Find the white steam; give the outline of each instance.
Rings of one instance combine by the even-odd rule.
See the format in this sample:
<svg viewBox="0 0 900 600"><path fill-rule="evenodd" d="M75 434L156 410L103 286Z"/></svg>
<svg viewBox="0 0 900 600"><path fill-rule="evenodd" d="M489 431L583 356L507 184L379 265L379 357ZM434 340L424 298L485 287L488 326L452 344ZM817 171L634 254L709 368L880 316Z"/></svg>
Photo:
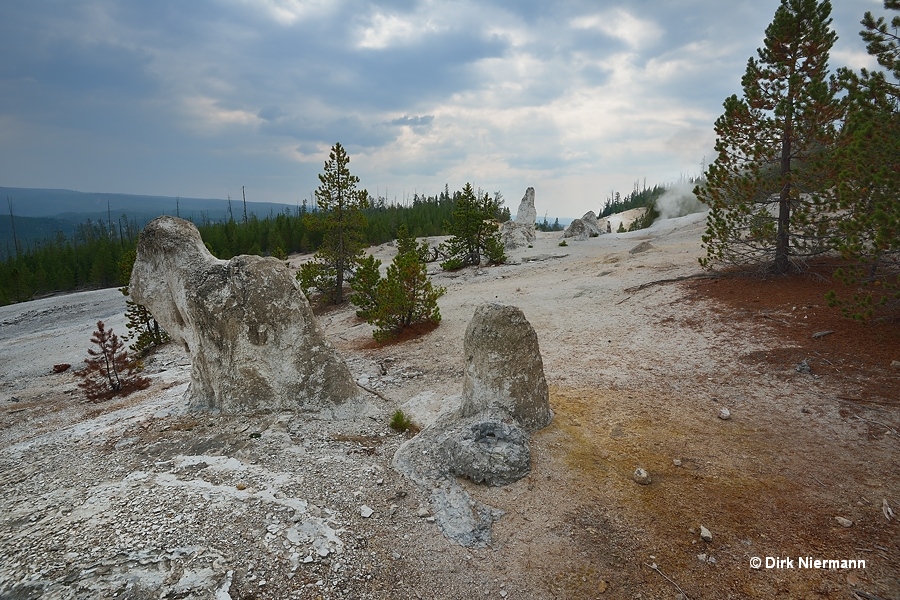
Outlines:
<svg viewBox="0 0 900 600"><path fill-rule="evenodd" d="M669 219L683 216L694 213L703 212L708 208L698 200L693 192L694 184L685 182L676 184L671 187L661 196L656 201L656 205L660 215L660 220Z"/></svg>

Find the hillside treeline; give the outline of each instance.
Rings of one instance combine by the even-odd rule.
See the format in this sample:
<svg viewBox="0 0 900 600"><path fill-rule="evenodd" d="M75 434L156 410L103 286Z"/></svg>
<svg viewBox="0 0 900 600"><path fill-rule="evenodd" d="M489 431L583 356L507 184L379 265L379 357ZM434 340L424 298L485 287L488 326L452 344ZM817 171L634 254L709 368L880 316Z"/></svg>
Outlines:
<svg viewBox="0 0 900 600"><path fill-rule="evenodd" d="M135 223L109 223L99 220L87 222L78 227L75 236L68 238L60 233L55 238L18 248L17 255L0 262L0 306L48 294L123 285L120 275L120 264L135 248L139 231ZM317 213L304 205L295 210L260 219L252 214L245 220L230 219L224 222L208 222L197 225L202 237L213 255L224 260L240 254L270 255L282 258L291 253L315 251L321 242L321 234L314 231L304 217L317 218ZM444 235L454 207L462 191L451 192L447 187L437 196L413 196L412 203L406 205L388 204L384 198L371 199L371 207L364 211L368 222L365 234L368 244L380 244L394 239L400 226L404 225L413 236Z"/></svg>

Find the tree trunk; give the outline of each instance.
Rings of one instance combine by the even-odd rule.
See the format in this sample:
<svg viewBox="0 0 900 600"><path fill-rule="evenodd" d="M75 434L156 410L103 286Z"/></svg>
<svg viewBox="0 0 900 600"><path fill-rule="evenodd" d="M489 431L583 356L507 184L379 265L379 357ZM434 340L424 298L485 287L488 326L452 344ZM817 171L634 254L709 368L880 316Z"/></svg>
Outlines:
<svg viewBox="0 0 900 600"><path fill-rule="evenodd" d="M779 273L787 273L791 267L789 257L790 248L789 233L791 208L790 204L792 187L790 178L791 166L792 115L789 113L786 117L782 142L781 159L781 175L783 183L779 200L779 209L775 251L774 272Z"/></svg>

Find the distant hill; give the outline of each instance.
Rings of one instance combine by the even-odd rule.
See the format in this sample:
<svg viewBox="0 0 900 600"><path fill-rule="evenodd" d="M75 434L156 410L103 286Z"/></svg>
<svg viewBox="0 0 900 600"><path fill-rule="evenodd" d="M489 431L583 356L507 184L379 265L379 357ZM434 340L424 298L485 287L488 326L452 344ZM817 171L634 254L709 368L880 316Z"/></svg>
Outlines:
<svg viewBox="0 0 900 600"><path fill-rule="evenodd" d="M56 238L60 233L69 239L73 236L78 225L90 220L95 222L112 220L112 226L117 227L120 221L135 222L141 227L151 220L163 214L177 215L197 223L223 221L229 219L229 204L227 199L209 199L104 193L90 193L61 189L20 188L0 187L0 259L14 253L12 225L15 225L15 236L22 248L50 238ZM295 206L277 203L247 201L247 213L262 219L270 215L296 210ZM242 199L231 200L232 217L237 221L243 220L244 208ZM13 221L10 220L8 198L12 205Z"/></svg>

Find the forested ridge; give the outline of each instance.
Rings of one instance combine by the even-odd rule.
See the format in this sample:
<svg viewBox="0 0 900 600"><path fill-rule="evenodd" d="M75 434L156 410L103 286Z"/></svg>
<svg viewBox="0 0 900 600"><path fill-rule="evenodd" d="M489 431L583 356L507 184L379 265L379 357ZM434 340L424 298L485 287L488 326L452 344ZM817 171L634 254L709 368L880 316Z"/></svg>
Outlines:
<svg viewBox="0 0 900 600"><path fill-rule="evenodd" d="M80 224L72 238L61 235L23 247L19 245L15 254L0 263L0 305L27 300L46 294L123 285L120 264L135 249L139 229L136 222L120 219L114 223L101 219ZM321 235L303 221L308 212L314 220L318 214L304 203L301 207L260 219L254 215L217 222L199 222L198 228L206 245L217 258L227 259L240 254L269 255L284 258L290 253L315 251L321 242ZM445 185L445 190L436 196L415 195L408 205L390 204L383 198L372 199L371 207L364 211L367 221L365 237L368 244L380 244L394 239L401 224L415 237L444 234L461 191L451 192Z"/></svg>

